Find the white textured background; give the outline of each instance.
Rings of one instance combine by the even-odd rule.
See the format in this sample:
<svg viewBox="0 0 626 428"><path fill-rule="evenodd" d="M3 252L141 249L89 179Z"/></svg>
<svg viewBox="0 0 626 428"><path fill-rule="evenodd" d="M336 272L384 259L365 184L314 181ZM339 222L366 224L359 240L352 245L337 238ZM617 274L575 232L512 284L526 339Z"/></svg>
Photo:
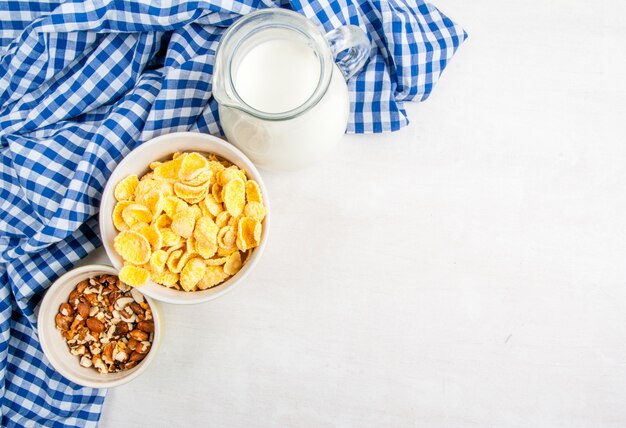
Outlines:
<svg viewBox="0 0 626 428"><path fill-rule="evenodd" d="M272 231L267 251L246 284L219 300L195 307L162 306L167 326L161 350L150 369L137 381L108 392L101 427L554 427L626 427L626 3L622 0L588 1L436 0L436 4L470 33L428 102L408 106L412 126L392 135L350 136L326 162L306 172L264 175L273 207Z"/></svg>

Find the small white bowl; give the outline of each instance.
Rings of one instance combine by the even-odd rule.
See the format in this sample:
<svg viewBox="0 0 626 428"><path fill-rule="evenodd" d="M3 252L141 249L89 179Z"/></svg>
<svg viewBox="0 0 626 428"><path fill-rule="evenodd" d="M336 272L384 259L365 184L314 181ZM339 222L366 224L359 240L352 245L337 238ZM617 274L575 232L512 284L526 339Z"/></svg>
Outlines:
<svg viewBox="0 0 626 428"><path fill-rule="evenodd" d="M79 357L72 355L65 340L56 326L55 318L62 303L66 302L71 292L79 282L88 278L102 274L117 275L118 271L111 266L92 264L70 270L55 281L47 291L41 303L38 318L38 333L41 345L44 353L54 368L65 377L79 385L96 388L109 388L121 385L130 381L145 371L156 355L161 339L162 329L159 311L154 301L148 297L144 296L152 310L155 329L151 349L145 358L134 368L115 373L101 374L95 369L82 367L79 363Z"/></svg>
<svg viewBox="0 0 626 428"><path fill-rule="evenodd" d="M176 152L186 152L213 153L246 170L249 177L257 181L262 192L267 213L263 221L263 230L259 246L255 248L249 258L240 271L219 285L206 290L188 292L166 287L151 281L141 287L142 293L160 301L176 304L194 304L209 301L221 296L241 283L261 257L268 239L271 213L268 194L260 174L251 161L240 151L228 142L207 134L187 132L179 132L159 136L141 145L129 153L118 165L110 177L104 189L100 207L99 219L101 236L107 254L115 268L122 269L123 261L113 248L114 238L118 233L113 224L112 215L115 204L114 189L117 183L129 175L134 174L140 177L149 171L150 162L168 160Z"/></svg>

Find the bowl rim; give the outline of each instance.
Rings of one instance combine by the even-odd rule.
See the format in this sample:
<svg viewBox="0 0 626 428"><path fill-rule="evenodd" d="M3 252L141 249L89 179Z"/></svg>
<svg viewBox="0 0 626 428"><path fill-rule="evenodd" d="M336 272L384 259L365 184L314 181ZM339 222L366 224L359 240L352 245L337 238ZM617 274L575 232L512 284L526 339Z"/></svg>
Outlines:
<svg viewBox="0 0 626 428"><path fill-rule="evenodd" d="M116 387L128 383L145 372L155 358L160 346L162 331L162 322L158 306L154 299L142 293L152 311L155 328L151 349L147 356L140 362L133 371L129 371L126 375L116 380L106 381L96 383L76 376L72 373L65 370L62 364L58 362L57 355L49 345L48 339L53 340L53 332L58 334L60 340L64 340L58 332L55 323L51 327L42 319L45 313L44 308L50 306L50 300L55 289L60 287L67 283L67 278L76 275L81 275L88 272L105 272L117 276L118 272L116 268L110 265L102 264L89 264L70 269L55 280L47 290L38 308L37 321L37 331L42 350L51 366L65 378L79 385L99 389ZM108 375L102 374L103 378ZM52 308L48 309L54 313Z"/></svg>
<svg viewBox="0 0 626 428"><path fill-rule="evenodd" d="M113 193L116 183L111 179L117 171L127 166L131 161L130 154L148 150L152 147L174 139L183 139L187 137L205 140L220 147L233 155L233 159L224 157L235 164L240 163L244 164L247 171L259 185L267 212L263 222L263 231L260 242L240 271L216 287L225 286L218 291L203 295L199 294L212 289L189 292L171 289L151 281L158 289L162 287L168 290L176 292L175 297L171 297L154 290L142 288L142 293L154 299L165 303L181 305L191 305L204 303L218 298L231 291L242 283L257 264L263 253L268 240L271 220L270 198L262 177L255 165L243 152L227 141L210 134L195 132L183 131L164 134L153 138L135 148L125 156L111 173L104 188L99 208L99 228L106 254L114 268L121 269L121 263L118 268L119 258L115 254L111 243L104 238L104 228L113 224L110 220L112 213L104 213L102 207L108 199L114 199ZM179 299L176 295L191 295L196 297L192 299ZM209 148L204 149L200 148L194 151L202 153L213 153ZM157 159L150 159L145 162L145 169L149 170L149 164ZM173 149L170 153L170 156L177 151Z"/></svg>

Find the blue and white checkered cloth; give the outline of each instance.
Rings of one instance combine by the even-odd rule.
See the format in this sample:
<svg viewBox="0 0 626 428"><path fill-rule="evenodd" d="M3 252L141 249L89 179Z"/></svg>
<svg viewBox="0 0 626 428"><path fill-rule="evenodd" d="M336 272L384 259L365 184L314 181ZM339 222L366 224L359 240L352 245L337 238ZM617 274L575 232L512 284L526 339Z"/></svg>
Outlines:
<svg viewBox="0 0 626 428"><path fill-rule="evenodd" d="M401 102L426 99L446 65L467 34L434 7L419 0L295 0L273 3L269 0L210 0L206 1L146 0L3 0L0 4L0 407L2 426L96 426L106 392L74 385L53 370L43 355L36 336L34 311L45 289L74 263L100 245L96 215L102 189L110 173L123 156L139 144L158 135L175 131L220 132L215 100L211 96L211 76L215 50L223 31L240 16L264 7L285 7L298 11L328 31L349 22L366 30L372 41L371 57L364 71L349 83L352 112L348 132L363 133L397 130L408 123Z"/></svg>

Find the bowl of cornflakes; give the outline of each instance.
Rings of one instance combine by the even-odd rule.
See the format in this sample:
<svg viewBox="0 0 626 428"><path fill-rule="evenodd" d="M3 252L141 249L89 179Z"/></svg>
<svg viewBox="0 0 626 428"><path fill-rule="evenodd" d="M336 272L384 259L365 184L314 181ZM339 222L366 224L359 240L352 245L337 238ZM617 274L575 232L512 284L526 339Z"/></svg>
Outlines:
<svg viewBox="0 0 626 428"><path fill-rule="evenodd" d="M129 153L114 170L103 192L99 217L101 234L105 250L112 263L119 271L120 280L134 287L139 287L142 293L157 300L178 304L191 304L204 302L217 298L241 283L258 261L266 245L270 222L269 200L261 176L250 160L236 148L227 142L211 135L188 132L178 132L157 137L141 145Z"/></svg>

